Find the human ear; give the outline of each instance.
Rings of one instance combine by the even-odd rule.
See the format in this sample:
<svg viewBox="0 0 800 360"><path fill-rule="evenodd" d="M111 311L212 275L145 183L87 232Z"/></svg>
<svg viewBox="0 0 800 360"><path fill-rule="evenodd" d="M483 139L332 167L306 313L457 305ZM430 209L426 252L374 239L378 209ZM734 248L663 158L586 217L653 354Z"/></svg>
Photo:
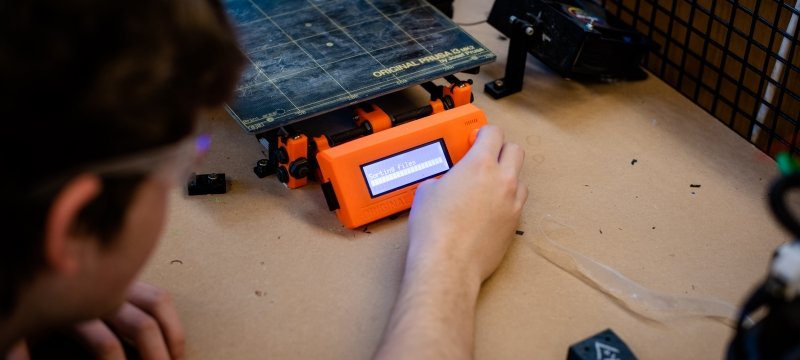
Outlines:
<svg viewBox="0 0 800 360"><path fill-rule="evenodd" d="M45 224L43 244L44 258L47 266L54 271L66 274L76 274L80 267L80 252L82 243L77 241L75 230L79 215L84 208L99 194L102 187L101 179L97 176L90 174L81 174L68 182L58 193L48 211Z"/></svg>

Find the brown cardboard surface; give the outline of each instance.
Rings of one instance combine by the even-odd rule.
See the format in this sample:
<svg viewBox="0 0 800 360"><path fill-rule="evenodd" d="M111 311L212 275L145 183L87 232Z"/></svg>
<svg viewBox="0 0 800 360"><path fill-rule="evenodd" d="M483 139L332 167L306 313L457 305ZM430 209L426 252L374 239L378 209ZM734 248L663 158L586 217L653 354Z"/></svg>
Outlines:
<svg viewBox="0 0 800 360"><path fill-rule="evenodd" d="M557 77L529 56L523 92L497 101L482 94L483 83L503 76L507 44L491 26L484 24L466 28L499 56L497 62L484 67L475 78L475 103L487 113L489 121L504 128L508 140L523 145L527 154L523 175L530 192L517 237L499 270L484 285L479 300L476 327L476 359L564 358L569 345L610 327L643 359L721 358L732 331L718 322L694 318L652 323L625 311L616 302L540 257L531 246L543 217L550 216L569 226L574 235L557 239L561 244L605 264L652 290L674 294L711 296L737 304L765 273L773 249L789 237L773 221L765 203L765 189L778 171L768 157L656 78L634 83L582 84ZM183 189L173 192L170 218L161 243L142 278L172 291L187 332L188 359L365 359L375 350L397 293L406 249L406 216L371 224L367 229L346 230L327 209L318 185L288 191L273 177L258 179L251 169L262 156L261 146L222 111L205 120L215 140L208 160L197 172L225 172L232 180L228 194L188 197ZM456 1L456 21L469 22L486 18L492 2Z"/></svg>

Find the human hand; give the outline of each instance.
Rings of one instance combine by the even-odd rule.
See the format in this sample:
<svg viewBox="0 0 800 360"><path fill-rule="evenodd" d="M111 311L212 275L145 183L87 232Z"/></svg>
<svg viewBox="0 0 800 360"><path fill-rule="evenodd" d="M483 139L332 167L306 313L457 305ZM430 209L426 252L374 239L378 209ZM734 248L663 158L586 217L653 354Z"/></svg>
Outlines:
<svg viewBox="0 0 800 360"><path fill-rule="evenodd" d="M497 126L485 125L480 131L475 143L468 153L444 176L421 183L417 190L411 210L409 224L410 240L407 267L433 267L440 269L446 266L445 270L471 277L481 282L490 276L500 263L509 245L528 194L527 187L521 183L519 177L524 157L524 150L515 143L505 143L502 131Z"/></svg>
<svg viewBox="0 0 800 360"><path fill-rule="evenodd" d="M125 354L120 337L133 343L142 359L181 359L184 354L184 331L178 317L170 296L166 291L152 285L141 282L135 282L131 287L127 296L127 301L111 315L102 319L97 319L84 322L75 326L75 330L81 339L99 359L125 359Z"/></svg>

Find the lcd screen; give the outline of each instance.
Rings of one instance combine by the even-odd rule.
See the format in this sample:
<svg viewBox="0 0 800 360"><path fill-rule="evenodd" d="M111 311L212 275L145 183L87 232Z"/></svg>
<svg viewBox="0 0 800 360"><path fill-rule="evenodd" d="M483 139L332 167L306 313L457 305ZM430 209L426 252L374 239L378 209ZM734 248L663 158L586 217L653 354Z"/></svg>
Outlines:
<svg viewBox="0 0 800 360"><path fill-rule="evenodd" d="M373 198L386 193L411 185L441 174L449 170L452 164L450 160L443 140L439 139L430 143L424 144L361 166L361 170L369 188L370 194Z"/></svg>

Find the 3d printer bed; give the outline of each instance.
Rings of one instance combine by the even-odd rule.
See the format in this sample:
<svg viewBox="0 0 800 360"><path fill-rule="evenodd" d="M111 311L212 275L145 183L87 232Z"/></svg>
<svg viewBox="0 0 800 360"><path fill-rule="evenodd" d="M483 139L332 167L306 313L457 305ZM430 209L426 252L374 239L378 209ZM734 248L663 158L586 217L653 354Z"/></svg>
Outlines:
<svg viewBox="0 0 800 360"><path fill-rule="evenodd" d="M475 68L494 61L496 56L437 10L422 0L226 0L227 11L236 28L242 48L248 59L234 98L228 105L229 113L247 132L255 134L263 132L451 74Z"/></svg>

